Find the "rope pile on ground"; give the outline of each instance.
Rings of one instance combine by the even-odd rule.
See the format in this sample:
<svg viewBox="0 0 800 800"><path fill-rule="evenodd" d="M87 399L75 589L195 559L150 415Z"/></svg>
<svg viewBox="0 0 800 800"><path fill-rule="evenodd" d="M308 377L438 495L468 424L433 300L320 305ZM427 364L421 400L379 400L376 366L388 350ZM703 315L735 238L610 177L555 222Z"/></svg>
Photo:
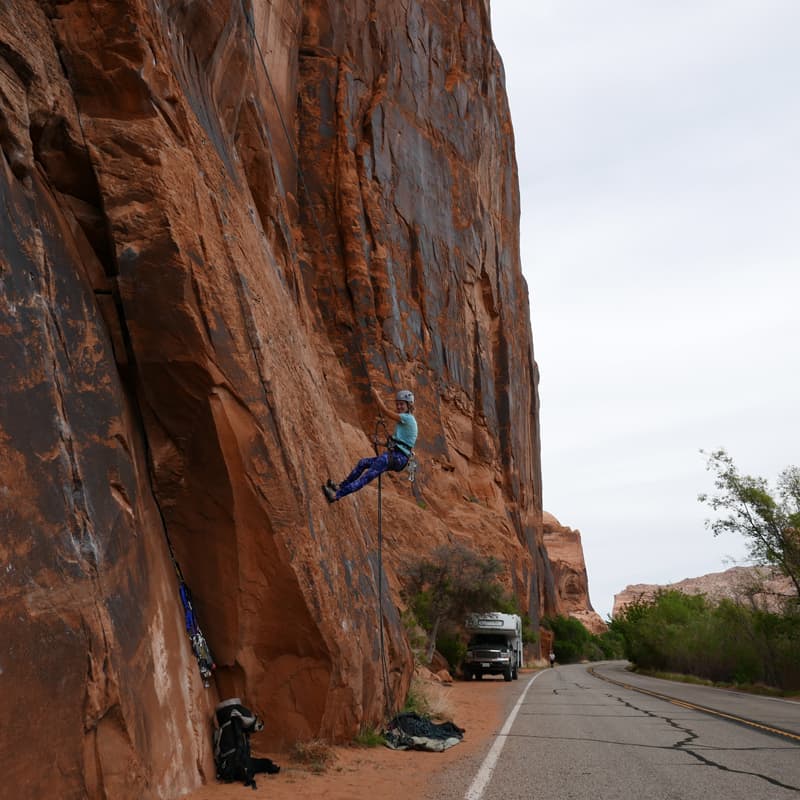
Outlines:
<svg viewBox="0 0 800 800"><path fill-rule="evenodd" d="M465 731L451 722L435 723L414 713L400 713L392 719L384 733L385 742L387 747L397 750L406 750L410 749L440 752L449 748L461 741Z"/></svg>

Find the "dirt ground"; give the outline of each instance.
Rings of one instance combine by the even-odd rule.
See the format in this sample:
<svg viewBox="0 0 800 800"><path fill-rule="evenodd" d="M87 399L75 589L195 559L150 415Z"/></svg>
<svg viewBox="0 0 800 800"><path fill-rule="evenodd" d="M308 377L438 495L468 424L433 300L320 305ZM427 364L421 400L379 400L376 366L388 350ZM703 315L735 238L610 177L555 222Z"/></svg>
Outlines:
<svg viewBox="0 0 800 800"><path fill-rule="evenodd" d="M297 798L335 800L373 800L376 796L384 800L405 800L414 796L425 796L427 787L438 773L487 749L491 738L500 729L509 696L509 685L501 681L487 680L479 683L454 682L450 685L435 685L431 690L447 713L447 718L465 730L464 741L444 752L394 751L384 746L368 747L347 746L331 748L333 761L323 772L314 772L308 767L292 762L286 754L257 752L257 738L252 740L257 755L270 757L281 766L281 772L275 776L257 775L257 792L240 784L208 784L184 796L181 800L252 800L260 795L267 796L272 800L293 800Z"/></svg>

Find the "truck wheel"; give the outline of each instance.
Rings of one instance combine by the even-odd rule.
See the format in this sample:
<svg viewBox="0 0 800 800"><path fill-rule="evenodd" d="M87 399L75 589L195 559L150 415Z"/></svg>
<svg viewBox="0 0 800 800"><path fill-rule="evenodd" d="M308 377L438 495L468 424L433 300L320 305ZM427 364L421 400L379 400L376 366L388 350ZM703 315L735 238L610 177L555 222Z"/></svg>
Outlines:
<svg viewBox="0 0 800 800"><path fill-rule="evenodd" d="M483 679L483 675L482 671L476 669L475 676L478 679L476 680L481 680Z"/></svg>
<svg viewBox="0 0 800 800"><path fill-rule="evenodd" d="M464 668L463 671L463 676L464 680L469 681L473 680L473 674L472 670L468 668Z"/></svg>
<svg viewBox="0 0 800 800"><path fill-rule="evenodd" d="M518 680L519 675L518 674L518 668L516 667L514 667L512 677L513 680Z"/></svg>
<svg viewBox="0 0 800 800"><path fill-rule="evenodd" d="M503 675L505 682L511 682L513 675L513 668L510 666L504 670Z"/></svg>

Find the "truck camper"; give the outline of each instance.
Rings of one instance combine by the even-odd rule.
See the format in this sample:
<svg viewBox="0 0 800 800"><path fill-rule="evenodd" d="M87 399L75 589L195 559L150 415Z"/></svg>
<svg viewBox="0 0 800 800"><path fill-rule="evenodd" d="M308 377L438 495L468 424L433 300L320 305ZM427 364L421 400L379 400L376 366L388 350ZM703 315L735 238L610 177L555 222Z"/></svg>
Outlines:
<svg viewBox="0 0 800 800"><path fill-rule="evenodd" d="M518 678L518 670L523 664L523 649L521 617L515 614L506 614L498 612L490 612L481 614L470 614L465 621L465 628L469 638L466 656L462 663L463 676L467 680L482 679L483 675L502 675L507 682Z"/></svg>

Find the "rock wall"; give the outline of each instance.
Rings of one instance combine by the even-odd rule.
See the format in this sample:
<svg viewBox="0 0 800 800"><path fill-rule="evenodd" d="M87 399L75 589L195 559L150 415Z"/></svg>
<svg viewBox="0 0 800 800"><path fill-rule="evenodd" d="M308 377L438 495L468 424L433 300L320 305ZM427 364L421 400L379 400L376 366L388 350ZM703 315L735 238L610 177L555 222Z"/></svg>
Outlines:
<svg viewBox="0 0 800 800"><path fill-rule="evenodd" d="M402 702L414 666L399 617L399 567L438 544L460 541L507 562L507 582L535 621L558 603L542 536L537 383L526 288L519 265L517 171L501 61L492 45L487 2L235 2L219 0L6 0L0 8L0 191L5 214L0 231L0 366L0 510L4 524L0 593L0 688L6 701L0 765L16 797L174 798L213 776L208 723L216 700L237 694L268 720L266 745L277 748L311 737L346 739ZM373 386L388 394L405 385L418 395L420 472L413 486L398 474L384 480L383 545L384 578L380 578L375 487L329 508L318 488L326 476L341 478L357 458L370 453L376 414L368 393ZM204 690L187 640L168 541L188 583L218 665L213 686ZM386 650L382 653L378 605L382 606Z"/></svg>
<svg viewBox="0 0 800 800"><path fill-rule="evenodd" d="M612 616L620 615L631 603L651 601L659 591L674 590L691 595L704 594L711 603L727 599L754 605L757 607L776 612L782 608L787 598L797 596L791 580L769 568L752 566L745 567L739 566L720 572L682 580L675 583L663 585L641 584L630 585L614 596Z"/></svg>
<svg viewBox="0 0 800 800"><path fill-rule="evenodd" d="M589 596L588 578L581 539L580 531L563 526L551 513L543 512L544 542L555 582L556 604L556 613L578 619L591 633L598 634L607 630L607 625L592 607Z"/></svg>

